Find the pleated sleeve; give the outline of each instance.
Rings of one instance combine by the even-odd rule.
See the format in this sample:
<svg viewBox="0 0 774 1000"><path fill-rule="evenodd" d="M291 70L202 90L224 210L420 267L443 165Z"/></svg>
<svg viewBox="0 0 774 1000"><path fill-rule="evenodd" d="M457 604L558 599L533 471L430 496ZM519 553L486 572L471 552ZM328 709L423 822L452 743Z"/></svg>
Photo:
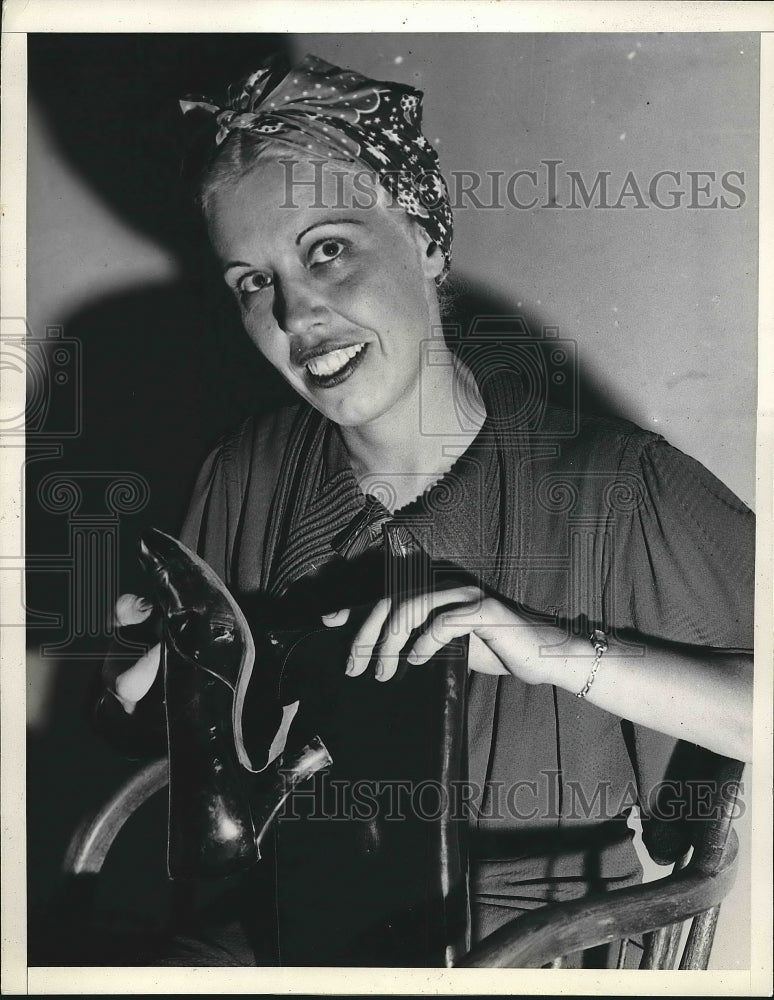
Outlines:
<svg viewBox="0 0 774 1000"><path fill-rule="evenodd" d="M621 465L627 482L634 485L628 497L611 516L607 542L606 576L603 587L606 619L615 625L668 641L729 649L752 650L753 638L755 521L752 511L700 463L667 443L663 438L642 432L629 437Z"/></svg>

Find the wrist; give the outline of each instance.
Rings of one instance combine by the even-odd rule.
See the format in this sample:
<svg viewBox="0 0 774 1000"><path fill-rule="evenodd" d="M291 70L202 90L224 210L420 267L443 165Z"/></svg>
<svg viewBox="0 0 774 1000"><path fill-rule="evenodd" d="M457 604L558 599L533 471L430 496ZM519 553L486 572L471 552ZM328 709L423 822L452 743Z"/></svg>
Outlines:
<svg viewBox="0 0 774 1000"><path fill-rule="evenodd" d="M594 644L586 634L569 636L562 650L563 655L556 657L550 673L551 678L549 683L577 695L585 689L589 681L593 684L597 670L601 669L602 656L597 663L597 653Z"/></svg>

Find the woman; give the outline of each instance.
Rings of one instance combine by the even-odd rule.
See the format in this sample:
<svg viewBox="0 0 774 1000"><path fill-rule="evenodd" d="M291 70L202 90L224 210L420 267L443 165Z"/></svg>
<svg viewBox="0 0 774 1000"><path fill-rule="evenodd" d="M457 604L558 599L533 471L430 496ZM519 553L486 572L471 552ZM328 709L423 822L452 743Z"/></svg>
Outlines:
<svg viewBox="0 0 774 1000"><path fill-rule="evenodd" d="M426 581L370 601L347 642L346 674L392 684L401 664L422 666L452 641L468 636L468 743L474 940L535 905L636 882L641 874L625 821L624 792L635 786L644 809L679 740L744 760L751 758L753 520L749 510L706 470L658 437L626 423L585 417L572 438L562 436L562 414L529 395L503 352L453 351L433 334L442 327L438 292L450 269L452 218L435 151L421 134L421 95L409 87L374 81L308 56L293 70L259 69L221 106L208 101L186 101L183 108L210 117L218 127L200 172L199 199L210 237L250 338L302 399L299 405L245 425L218 445L203 467L181 538L205 558L241 602L255 595L305 603L330 630L343 629L358 598L358 560L382 547L393 561L413 549L464 573L464 583ZM158 646L128 671L107 680L129 718L154 683L159 663ZM298 701L287 700L271 752L275 757L292 736ZM128 597L119 601L119 622L133 625L149 615L149 607ZM612 804L593 814L578 803L598 802L603 787ZM539 434L525 417L540 410ZM188 964L213 964L212 952ZM240 949L237 964L257 960Z"/></svg>

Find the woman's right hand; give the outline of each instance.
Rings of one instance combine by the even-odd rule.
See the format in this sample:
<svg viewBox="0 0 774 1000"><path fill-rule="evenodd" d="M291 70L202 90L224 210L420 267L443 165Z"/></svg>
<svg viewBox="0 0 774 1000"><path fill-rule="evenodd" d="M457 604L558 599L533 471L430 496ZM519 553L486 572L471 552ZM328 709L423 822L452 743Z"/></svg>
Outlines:
<svg viewBox="0 0 774 1000"><path fill-rule="evenodd" d="M161 643L157 643L133 664L127 668L124 661L115 660L108 656L102 668L103 681L107 689L121 704L127 714L132 714L137 704L149 691L156 677L160 662ZM114 622L117 628L128 628L142 624L152 615L154 608L152 603L145 598L134 594L123 594L118 599L115 607Z"/></svg>

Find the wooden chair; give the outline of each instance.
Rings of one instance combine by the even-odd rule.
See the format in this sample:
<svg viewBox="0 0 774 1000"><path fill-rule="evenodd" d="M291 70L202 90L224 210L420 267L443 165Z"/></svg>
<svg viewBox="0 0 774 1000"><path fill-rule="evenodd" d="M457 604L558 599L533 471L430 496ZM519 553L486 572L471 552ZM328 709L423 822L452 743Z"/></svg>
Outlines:
<svg viewBox="0 0 774 1000"><path fill-rule="evenodd" d="M465 968L510 968L561 967L564 957L571 953L619 941L617 968L624 968L629 941L644 935L644 949L639 969L705 970L708 965L721 903L735 882L739 844L732 822L743 763L716 756L715 794L705 820L696 821L692 848L675 862L670 876L638 886L594 895L579 901L544 907L509 923L477 945L458 965ZM685 944L678 959L685 922L691 921Z"/></svg>
<svg viewBox="0 0 774 1000"><path fill-rule="evenodd" d="M454 967L481 968L561 968L566 955L619 941L617 967L624 968L630 939L645 941L639 969L707 969L721 902L732 887L736 872L738 840L732 825L736 793L744 766L740 762L712 755L717 765L714 783L716 793L706 819L693 821L693 845L687 854L675 860L671 874L650 883L587 897L579 901L546 906L512 921L475 946ZM168 783L168 766L165 758L148 763L74 833L63 866L70 880L95 880L115 839L130 815Z"/></svg>

